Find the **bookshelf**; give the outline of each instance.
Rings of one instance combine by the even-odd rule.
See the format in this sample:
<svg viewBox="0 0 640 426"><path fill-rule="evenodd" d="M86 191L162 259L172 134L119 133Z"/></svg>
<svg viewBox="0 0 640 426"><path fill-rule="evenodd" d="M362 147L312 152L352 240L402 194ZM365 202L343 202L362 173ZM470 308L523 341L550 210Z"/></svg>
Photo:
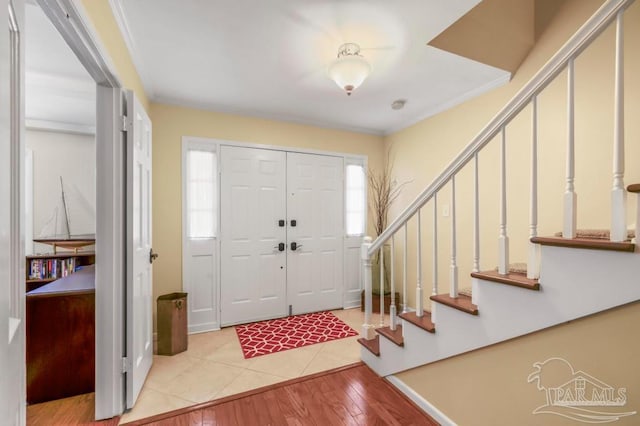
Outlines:
<svg viewBox="0 0 640 426"><path fill-rule="evenodd" d="M28 292L56 280L67 276L73 273L79 267L95 264L95 252L92 251L80 252L61 252L26 256L26 291Z"/></svg>

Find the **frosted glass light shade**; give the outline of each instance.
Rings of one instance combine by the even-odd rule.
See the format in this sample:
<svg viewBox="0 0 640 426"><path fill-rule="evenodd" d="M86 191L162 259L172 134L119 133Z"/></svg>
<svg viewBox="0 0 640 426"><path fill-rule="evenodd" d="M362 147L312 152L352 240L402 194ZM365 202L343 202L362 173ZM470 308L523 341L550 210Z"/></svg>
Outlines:
<svg viewBox="0 0 640 426"><path fill-rule="evenodd" d="M347 93L347 95L351 95L351 92L360 86L368 76L370 74L371 68L367 61L362 56L356 55L346 55L338 58L331 64L328 71L330 76L340 88L344 89Z"/></svg>

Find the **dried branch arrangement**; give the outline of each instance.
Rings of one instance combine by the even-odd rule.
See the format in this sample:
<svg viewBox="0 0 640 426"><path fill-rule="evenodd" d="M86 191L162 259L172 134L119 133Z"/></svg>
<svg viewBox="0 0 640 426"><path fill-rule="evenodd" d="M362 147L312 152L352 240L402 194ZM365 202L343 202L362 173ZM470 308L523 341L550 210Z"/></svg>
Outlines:
<svg viewBox="0 0 640 426"><path fill-rule="evenodd" d="M376 173L370 169L368 173L368 178L370 193L370 208L372 212L374 220L374 226L376 235L380 235L388 225L388 216L390 207L400 194L404 186L411 182L407 181L399 183L394 179L392 180L393 165L388 160L385 167L381 172Z"/></svg>

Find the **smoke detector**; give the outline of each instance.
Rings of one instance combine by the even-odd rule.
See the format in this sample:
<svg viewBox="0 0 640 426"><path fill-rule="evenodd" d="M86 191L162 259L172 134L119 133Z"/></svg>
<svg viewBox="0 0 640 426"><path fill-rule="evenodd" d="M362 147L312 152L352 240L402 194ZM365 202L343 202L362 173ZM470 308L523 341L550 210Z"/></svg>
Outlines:
<svg viewBox="0 0 640 426"><path fill-rule="evenodd" d="M398 110L403 109L407 101L406 99L399 99L392 102L391 107L394 110Z"/></svg>

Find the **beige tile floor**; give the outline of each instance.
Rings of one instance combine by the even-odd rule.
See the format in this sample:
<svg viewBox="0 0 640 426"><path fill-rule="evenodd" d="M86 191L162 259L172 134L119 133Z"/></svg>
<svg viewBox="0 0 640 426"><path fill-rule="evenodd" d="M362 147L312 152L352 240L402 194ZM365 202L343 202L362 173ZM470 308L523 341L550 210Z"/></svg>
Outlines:
<svg viewBox="0 0 640 426"><path fill-rule="evenodd" d="M360 361L360 346L356 341L358 336L313 345L249 359L244 359L234 328L228 327L218 331L189 335L188 351L172 356L161 356L155 355L153 365L134 408L121 417L121 423L127 422L184 407L220 398L294 378L328 370ZM363 320L363 315L358 308L332 312L359 333ZM378 321L379 316L375 316L373 320Z"/></svg>

